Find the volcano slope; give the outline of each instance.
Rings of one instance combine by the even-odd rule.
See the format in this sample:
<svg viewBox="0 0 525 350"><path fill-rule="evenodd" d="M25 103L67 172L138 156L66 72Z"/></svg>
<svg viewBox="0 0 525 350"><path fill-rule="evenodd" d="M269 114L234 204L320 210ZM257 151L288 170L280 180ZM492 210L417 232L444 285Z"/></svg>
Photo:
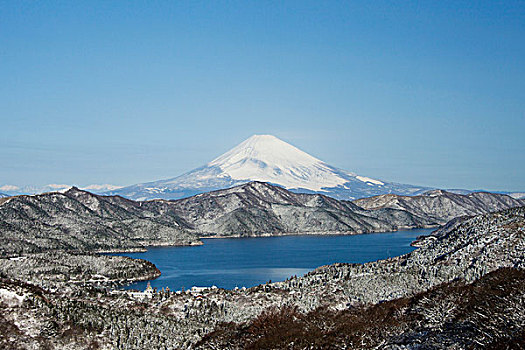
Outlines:
<svg viewBox="0 0 525 350"><path fill-rule="evenodd" d="M425 187L383 181L363 176L334 167L291 145L271 135L254 135L248 139L205 165L173 178L134 185L118 189L108 193L136 200L157 199L178 199L215 190L224 189L253 181L268 182L298 193L318 193L327 195L334 198L348 200L389 193L408 195L417 194L429 189Z"/></svg>

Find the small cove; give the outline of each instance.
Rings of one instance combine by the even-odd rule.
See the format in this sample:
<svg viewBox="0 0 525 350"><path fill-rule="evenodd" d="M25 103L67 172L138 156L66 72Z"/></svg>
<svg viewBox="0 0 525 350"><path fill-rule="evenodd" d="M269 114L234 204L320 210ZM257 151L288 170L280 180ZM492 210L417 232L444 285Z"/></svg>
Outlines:
<svg viewBox="0 0 525 350"><path fill-rule="evenodd" d="M403 255L415 249L409 245L417 236L429 234L435 229L415 229L395 232L354 235L306 235L248 238L223 238L203 239L204 244L199 246L177 247L150 247L147 252L112 254L148 260L156 265L162 274L159 278L150 281L152 286L159 289L168 287L172 290L188 289L194 286L216 286L221 288L250 287L270 281L281 281L293 275L300 276L320 266L339 262L346 263L363 263ZM148 281L140 281L125 287L129 289L144 290Z"/></svg>

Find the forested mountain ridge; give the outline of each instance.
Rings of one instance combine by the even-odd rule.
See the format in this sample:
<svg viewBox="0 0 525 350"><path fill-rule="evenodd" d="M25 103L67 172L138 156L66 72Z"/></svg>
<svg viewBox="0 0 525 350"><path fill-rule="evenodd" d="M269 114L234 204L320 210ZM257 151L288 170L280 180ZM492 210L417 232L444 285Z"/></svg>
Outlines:
<svg viewBox="0 0 525 350"><path fill-rule="evenodd" d="M199 237L220 236L250 236L296 234L349 234L394 231L401 229L438 226L457 216L478 214L522 205L521 201L501 194L481 193L461 195L441 191L415 197L404 197L389 195L351 202L339 200L319 194L294 193L280 187L260 182L251 182L233 188L206 193L183 199L170 201L166 200L134 201L118 196L100 196L74 187L64 193L54 192L37 195L25 195L2 198L0 204L0 254L5 256L54 250L76 251L81 252L143 249L148 246L200 244Z"/></svg>

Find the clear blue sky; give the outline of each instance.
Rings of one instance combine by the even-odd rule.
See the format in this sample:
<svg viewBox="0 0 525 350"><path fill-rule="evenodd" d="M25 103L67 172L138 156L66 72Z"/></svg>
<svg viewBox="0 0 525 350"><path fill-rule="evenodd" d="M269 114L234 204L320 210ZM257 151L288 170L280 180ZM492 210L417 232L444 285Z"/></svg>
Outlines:
<svg viewBox="0 0 525 350"><path fill-rule="evenodd" d="M443 187L501 190L525 190L525 3L521 1L435 1L431 2L335 1L222 1L90 1L0 1L0 184L20 185L113 183L123 185L172 177L204 164L253 134L272 134L337 167L384 180Z"/></svg>

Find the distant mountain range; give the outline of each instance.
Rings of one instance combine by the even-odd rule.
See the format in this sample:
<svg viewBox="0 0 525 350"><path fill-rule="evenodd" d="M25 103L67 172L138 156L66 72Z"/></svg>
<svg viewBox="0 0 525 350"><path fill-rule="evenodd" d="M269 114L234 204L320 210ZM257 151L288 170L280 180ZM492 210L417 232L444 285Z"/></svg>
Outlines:
<svg viewBox="0 0 525 350"><path fill-rule="evenodd" d="M199 244L199 236L250 236L296 234L331 234L344 233L348 234L393 231L405 228L415 228L441 225L451 218L464 215L470 215L525 205L525 201L517 200L505 195L485 193L463 195L453 194L443 191L432 191L416 197L406 197L394 195L376 197L366 201L343 201L319 194L293 193L281 187L259 182L251 182L233 188L206 193L179 200L169 200L134 201L118 196L101 196L74 188L67 191L28 196L24 195L0 199L0 256L56 250L77 251L93 251L122 249L129 250L154 245L184 245Z"/></svg>
<svg viewBox="0 0 525 350"><path fill-rule="evenodd" d="M27 195L39 194L49 192L65 191L76 186L65 184L48 184L41 186L26 186L6 185L0 186L0 190L4 193L0 193L0 197L2 196ZM109 184L92 184L87 186L80 186L81 189L93 192L94 193L100 194L104 193L108 191L113 191L123 187Z"/></svg>
<svg viewBox="0 0 525 350"><path fill-rule="evenodd" d="M108 184L79 187L97 194L117 195L136 200L165 199L179 199L211 191L229 188L253 181L267 182L297 193L317 193L343 200L351 200L386 194L392 194L412 196L421 194L434 188L396 183L363 176L334 167L271 135L254 135L229 151L203 166L174 178L138 184L125 187ZM73 186L65 184L50 184L43 186L30 186L20 187L12 185L0 185L0 191L8 195L35 194L67 190ZM525 197L525 192L498 192L517 199ZM447 190L459 194L468 194L476 191L461 189Z"/></svg>
<svg viewBox="0 0 525 350"><path fill-rule="evenodd" d="M332 166L271 135L254 135L229 151L215 159L206 165L174 178L129 186L106 193L121 195L125 197L137 200L143 200L159 198L168 199L176 199L210 191L227 188L252 181L268 182L298 193L321 193L335 198L348 200L389 193L408 195L418 194L430 189L425 187L394 183L358 175Z"/></svg>

